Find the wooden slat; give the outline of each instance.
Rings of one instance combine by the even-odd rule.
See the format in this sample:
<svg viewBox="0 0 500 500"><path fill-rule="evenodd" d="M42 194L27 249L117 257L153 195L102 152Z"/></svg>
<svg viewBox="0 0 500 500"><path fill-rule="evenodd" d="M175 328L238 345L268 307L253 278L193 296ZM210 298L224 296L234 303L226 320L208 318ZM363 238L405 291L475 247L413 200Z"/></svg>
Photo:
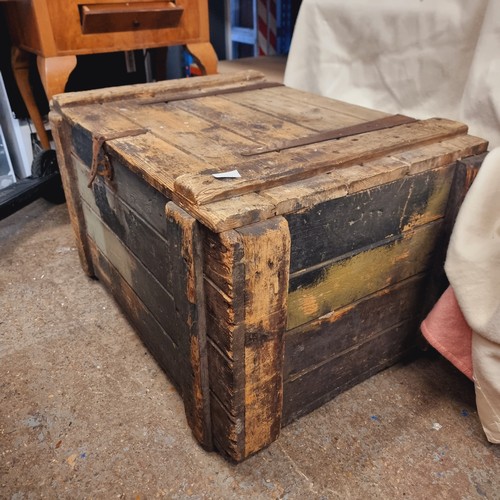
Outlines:
<svg viewBox="0 0 500 500"><path fill-rule="evenodd" d="M241 105L238 98L242 97L240 93L234 96L234 101L219 97L205 97L194 100L180 101L171 106L207 120L216 125L220 128L233 131L251 140L260 145L271 145L273 141L304 137L312 132L304 127L267 114L257 109L253 109ZM262 91L250 92L257 97ZM246 148L240 146L239 151Z"/></svg>
<svg viewBox="0 0 500 500"><path fill-rule="evenodd" d="M182 343L184 328L176 312L176 305L173 298L143 265L123 244L118 238L99 218L97 214L84 202L82 206L89 238L95 243L99 250L109 261L135 292L155 318L165 329L167 333L177 345Z"/></svg>
<svg viewBox="0 0 500 500"><path fill-rule="evenodd" d="M177 197L177 202L186 208L204 224L215 232L221 232L272 217L302 210L335 198L340 198L350 193L354 193L400 179L409 174L410 169L417 173L448 165L456 160L486 150L487 141L470 136L461 136L456 138L442 142L437 145L429 145L414 149L419 152L410 158L399 159L393 156L387 156L345 168L335 169L308 179L293 182L261 191L257 194L251 193L204 205L195 206ZM439 150L442 154L442 158L438 155Z"/></svg>
<svg viewBox="0 0 500 500"><path fill-rule="evenodd" d="M279 213L273 201L262 195L255 193L248 193L243 195L201 206L194 206L183 199L173 195L174 200L187 211L197 218L199 221L212 230L218 233L262 221L273 217Z"/></svg>
<svg viewBox="0 0 500 500"><path fill-rule="evenodd" d="M297 378L306 372L311 370L342 352L366 341L371 337L402 322L416 317L422 305L427 278L425 274L420 274L377 292L349 305L334 311L321 318L286 333L285 342L284 379Z"/></svg>
<svg viewBox="0 0 500 500"><path fill-rule="evenodd" d="M286 220L280 217L237 230L242 237L245 265L245 353L244 357L245 383L245 441L244 456L247 457L273 442L278 436L281 428L282 390L283 337L286 321L286 288L288 281L290 238Z"/></svg>
<svg viewBox="0 0 500 500"><path fill-rule="evenodd" d="M75 241L82 267L85 273L90 277L94 277L94 272L92 264L92 259L88 245L87 238L85 221L83 215L76 174L72 165L71 148L71 128L67 122L63 120L60 113L50 112L50 120L54 139L56 146L57 157L69 215L72 227L75 234Z"/></svg>
<svg viewBox="0 0 500 500"><path fill-rule="evenodd" d="M350 350L344 352L313 370L306 373L301 377L287 381L284 385L283 426L320 406L339 394L407 356L414 348L418 322L410 320L396 325Z"/></svg>
<svg viewBox="0 0 500 500"><path fill-rule="evenodd" d="M97 277L112 294L128 318L136 329L140 337L153 355L161 367L167 374L178 390L182 391L184 374L177 346L165 332L162 326L137 295L136 292L102 253L94 242L89 239L89 245Z"/></svg>
<svg viewBox="0 0 500 500"><path fill-rule="evenodd" d="M283 337L286 315L286 293L288 278L290 243L287 222L282 218L275 218L270 220L218 235L212 234L205 241L205 262L207 301L208 335L210 339L209 365L212 408L217 409L212 412L214 427L224 429L227 436L218 436L217 444L234 460L239 461L269 444L277 437L281 424Z"/></svg>
<svg viewBox="0 0 500 500"><path fill-rule="evenodd" d="M368 295L428 269L431 264L434 247L442 224L439 220L403 234L403 235L364 249L352 255L336 260L321 267L314 267L291 277L288 300L288 318L287 329L291 329L336 310Z"/></svg>
<svg viewBox="0 0 500 500"><path fill-rule="evenodd" d="M97 105L91 104L74 107L64 108L64 118L68 120L73 126L77 126L84 130L90 136L103 136L105 137L120 134L124 134L128 131L137 133L144 130L130 119L120 113L118 109L111 104L105 104Z"/></svg>
<svg viewBox="0 0 500 500"><path fill-rule="evenodd" d="M244 298L242 294L244 287L244 269L243 252L240 235L234 231L229 231L219 234L211 234L205 230L203 255L204 259L205 284L207 317L207 335L209 339L209 370L211 394L211 416L215 444L220 451L234 460L241 460L244 455L245 426L243 425L244 405L244 387L245 383L244 364L245 335L244 330ZM224 402L217 396L222 394ZM231 377L226 376L230 371Z"/></svg>
<svg viewBox="0 0 500 500"><path fill-rule="evenodd" d="M192 175L185 172L203 171L207 168L207 164L195 159L190 155L167 143L151 133L134 137L117 139L105 143L110 155L116 155L118 160L131 170L144 178L146 182L171 199L174 189L174 183L176 178L181 175Z"/></svg>
<svg viewBox="0 0 500 500"><path fill-rule="evenodd" d="M360 192L314 205L308 210L287 215L292 241L291 264L291 273L296 272L380 241L440 218L444 216L454 169L453 164L412 176L406 176L393 182L376 186Z"/></svg>
<svg viewBox="0 0 500 500"><path fill-rule="evenodd" d="M168 249L168 244L166 240L166 226L165 215L163 215L163 236L158 232L129 206L99 178L93 183L92 189L87 187L88 171L79 160L73 157L74 166L78 181L78 188L82 198L95 213L99 215L101 221L107 225L123 243L142 263L155 277L164 288L172 293L173 288L172 269L172 256ZM168 200L164 199L163 208Z"/></svg>
<svg viewBox="0 0 500 500"><path fill-rule="evenodd" d="M427 170L450 164L458 159L480 154L486 151L488 143L483 139L468 135L464 135L434 144L431 144L425 147L416 148L412 148L402 152L394 154L393 157L405 163L409 166L409 174L412 175Z"/></svg>
<svg viewBox="0 0 500 500"><path fill-rule="evenodd" d="M207 351L205 297L203 287L203 262L201 237L198 222L170 201L166 207L167 240L169 253L168 262L164 262L165 267L172 267L173 281L173 293L176 311L180 319L181 330L180 353L184 363L185 374L184 378L183 397L188 422L195 437L205 448L212 449L208 364Z"/></svg>
<svg viewBox="0 0 500 500"><path fill-rule="evenodd" d="M277 153L271 153L250 159L234 167L239 169L241 179L233 179L229 182L218 180L208 174L190 175L182 175L175 180L174 187L176 194L185 198L188 202L201 205L232 196L312 177L340 166L345 167L406 149L410 146L422 145L442 140L466 133L467 127L460 123L439 119L431 119L393 128L387 131L379 131L303 147L297 150L293 149Z"/></svg>
<svg viewBox="0 0 500 500"><path fill-rule="evenodd" d="M262 90L257 93L243 92L235 96L224 96L224 99L246 106L251 110L256 110L283 121L298 124L310 130L318 131L329 130L352 125L387 116L385 113L311 94L287 87L278 87L278 88Z"/></svg>
<svg viewBox="0 0 500 500"><path fill-rule="evenodd" d="M211 169L215 171L223 170L225 166L232 165L240 160L239 150L255 146L251 134L239 134L225 127L223 122L216 125L204 117L182 109L182 102L169 104L161 103L146 106L135 103L123 103L120 107L120 112L125 116L131 116L136 126L145 128L168 145L169 151L172 146L178 149L183 153L192 156L195 160L191 169L192 173L198 173L199 169L195 167L204 164L203 170ZM210 101L215 98L201 98L186 101L186 107L190 108L187 103L196 103L200 100L206 100ZM182 173L186 173L187 169L185 167Z"/></svg>
<svg viewBox="0 0 500 500"><path fill-rule="evenodd" d="M257 82L265 81L264 74L255 71L250 70L226 75L210 75L198 78L171 80L130 86L124 86L93 90L83 92L67 93L54 96L53 105L56 110L63 108L65 113L71 107L89 104L99 104L131 99L142 101L151 100L167 100L181 92L191 91L196 95L203 95L204 91L209 91L214 89L237 88L243 88L249 85L253 85Z"/></svg>

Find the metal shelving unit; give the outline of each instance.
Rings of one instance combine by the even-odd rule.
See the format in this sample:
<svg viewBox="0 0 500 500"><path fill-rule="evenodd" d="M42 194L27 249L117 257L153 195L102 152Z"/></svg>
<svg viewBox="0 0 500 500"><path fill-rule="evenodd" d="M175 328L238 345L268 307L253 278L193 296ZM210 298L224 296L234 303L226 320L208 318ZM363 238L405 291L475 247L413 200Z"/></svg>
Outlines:
<svg viewBox="0 0 500 500"><path fill-rule="evenodd" d="M236 59L240 57L246 57L266 55L287 54L290 45L292 26L291 0L226 0L226 53L228 59Z"/></svg>

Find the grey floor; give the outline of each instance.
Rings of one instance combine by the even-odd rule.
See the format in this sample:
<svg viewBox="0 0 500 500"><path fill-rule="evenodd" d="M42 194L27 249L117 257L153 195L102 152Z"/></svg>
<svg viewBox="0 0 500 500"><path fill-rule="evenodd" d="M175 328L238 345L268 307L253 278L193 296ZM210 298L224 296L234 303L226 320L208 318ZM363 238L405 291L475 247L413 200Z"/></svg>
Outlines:
<svg viewBox="0 0 500 500"><path fill-rule="evenodd" d="M24 499L45 498L211 498L218 499L415 498L500 498L500 446L487 444L476 416L473 385L439 356L429 353L406 365L397 365L344 393L330 403L282 430L279 440L265 450L236 467L213 453L204 452L194 441L186 423L181 400L100 283L87 278L81 270L65 205L55 206L40 199L0 223L0 498Z"/></svg>

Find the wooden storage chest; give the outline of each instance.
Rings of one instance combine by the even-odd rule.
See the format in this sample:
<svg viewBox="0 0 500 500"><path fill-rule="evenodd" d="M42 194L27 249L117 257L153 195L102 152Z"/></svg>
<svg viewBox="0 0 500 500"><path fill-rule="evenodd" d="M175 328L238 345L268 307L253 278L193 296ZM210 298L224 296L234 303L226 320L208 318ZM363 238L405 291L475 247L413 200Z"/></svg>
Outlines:
<svg viewBox="0 0 500 500"><path fill-rule="evenodd" d="M189 423L197 440L208 449L215 448L237 462L275 441L282 426L406 355L413 348L430 276L447 231L445 214L459 160L485 152L486 141L467 135L466 125L444 119L413 120L330 100L267 82L259 73L247 72L55 96L50 116L67 200L83 267L88 275L97 277L111 291L146 344L182 394ZM212 174L236 170L241 177L217 179Z"/></svg>

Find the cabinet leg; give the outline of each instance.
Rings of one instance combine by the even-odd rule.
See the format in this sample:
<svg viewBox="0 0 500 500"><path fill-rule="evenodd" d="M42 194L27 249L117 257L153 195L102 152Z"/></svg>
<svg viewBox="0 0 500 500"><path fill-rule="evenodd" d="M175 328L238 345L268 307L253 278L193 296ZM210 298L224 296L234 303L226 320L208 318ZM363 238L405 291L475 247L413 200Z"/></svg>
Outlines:
<svg viewBox="0 0 500 500"><path fill-rule="evenodd" d="M46 58L41 56L37 56L37 64L40 77L49 101L55 95L64 92L69 76L75 67L77 62L76 56L72 55L67 56L50 57Z"/></svg>
<svg viewBox="0 0 500 500"><path fill-rule="evenodd" d="M42 117L36 103L29 80L29 66L30 58L29 53L14 46L11 53L11 62L14 76L21 95L28 111L30 117L34 125L42 146L45 149L50 149L50 143L44 126Z"/></svg>
<svg viewBox="0 0 500 500"><path fill-rule="evenodd" d="M217 65L218 61L217 56L213 47L208 41L203 43L194 43L185 45L187 50L194 58L196 62L200 67L202 73L206 75L211 74L217 74Z"/></svg>

